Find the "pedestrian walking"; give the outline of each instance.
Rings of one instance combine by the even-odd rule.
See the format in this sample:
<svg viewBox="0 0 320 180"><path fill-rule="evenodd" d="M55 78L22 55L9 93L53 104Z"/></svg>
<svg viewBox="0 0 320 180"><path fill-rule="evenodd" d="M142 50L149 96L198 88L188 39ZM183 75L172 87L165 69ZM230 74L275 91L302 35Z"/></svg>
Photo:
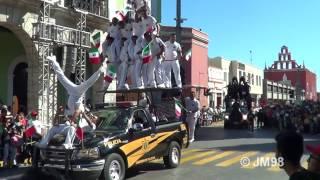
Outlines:
<svg viewBox="0 0 320 180"><path fill-rule="evenodd" d="M187 115L186 121L188 125L189 131L189 142L193 142L195 140L194 137L195 127L197 122L198 114L198 113L200 109L200 105L199 101L195 98L195 93L196 92L192 91L190 97L187 97L185 100L186 109L188 110Z"/></svg>

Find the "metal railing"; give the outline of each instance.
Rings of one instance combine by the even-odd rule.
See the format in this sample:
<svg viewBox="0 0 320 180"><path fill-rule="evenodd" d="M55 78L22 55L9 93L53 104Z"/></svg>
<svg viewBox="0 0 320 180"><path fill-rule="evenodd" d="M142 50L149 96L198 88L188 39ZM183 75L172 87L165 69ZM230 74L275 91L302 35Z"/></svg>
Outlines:
<svg viewBox="0 0 320 180"><path fill-rule="evenodd" d="M62 44L80 46L80 45L87 48L90 48L90 33L88 32L82 31L75 29L63 26L42 22L37 22L39 23L34 23L33 30L33 39L38 40L48 41L52 41L56 43L60 43ZM81 42L80 38L81 36L82 41L81 43L80 40Z"/></svg>
<svg viewBox="0 0 320 180"><path fill-rule="evenodd" d="M90 14L91 14L108 18L108 5L107 0L65 0L64 5L66 7L76 8L87 12Z"/></svg>

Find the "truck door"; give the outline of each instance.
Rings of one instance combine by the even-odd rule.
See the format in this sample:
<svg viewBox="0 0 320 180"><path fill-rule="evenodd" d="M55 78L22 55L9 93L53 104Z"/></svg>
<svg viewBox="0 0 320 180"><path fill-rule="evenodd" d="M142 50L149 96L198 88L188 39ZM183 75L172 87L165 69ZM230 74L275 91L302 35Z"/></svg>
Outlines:
<svg viewBox="0 0 320 180"><path fill-rule="evenodd" d="M129 167L138 161L142 159L145 159L149 150L149 143L152 130L151 125L147 118L146 113L144 110L137 110L133 112L131 127L129 131L129 141L126 147L125 151L127 151L128 163Z"/></svg>

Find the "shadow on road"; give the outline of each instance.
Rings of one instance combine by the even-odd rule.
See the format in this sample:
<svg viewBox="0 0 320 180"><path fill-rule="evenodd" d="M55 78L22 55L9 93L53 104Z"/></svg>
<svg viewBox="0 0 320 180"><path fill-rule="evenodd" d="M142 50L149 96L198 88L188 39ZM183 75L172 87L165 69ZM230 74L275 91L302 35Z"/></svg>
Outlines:
<svg viewBox="0 0 320 180"><path fill-rule="evenodd" d="M128 169L127 173L126 178L132 178L139 175L147 173L153 171L159 171L168 170L161 161L161 163L152 163L152 162L144 164L139 165L132 168Z"/></svg>

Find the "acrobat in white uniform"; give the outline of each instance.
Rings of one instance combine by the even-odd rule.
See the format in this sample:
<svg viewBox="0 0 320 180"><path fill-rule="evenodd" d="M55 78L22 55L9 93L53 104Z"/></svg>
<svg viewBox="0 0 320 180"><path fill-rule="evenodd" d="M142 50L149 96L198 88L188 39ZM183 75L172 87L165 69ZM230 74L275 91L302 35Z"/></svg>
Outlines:
<svg viewBox="0 0 320 180"><path fill-rule="evenodd" d="M56 60L56 56L48 56L47 58L52 64L52 66L56 74L59 81L67 91L69 95L68 101L68 105L69 111L68 115L73 115L77 109L84 112L83 98L86 92L99 78L101 73L103 73L105 67L103 66L96 72L87 80L83 82L79 85L72 83L64 74L61 68ZM63 144L66 149L72 148L72 144L74 140L75 136L76 128L68 122L64 124L60 124L57 126L53 126L38 144L38 147L46 147L51 139L57 134L62 134L66 136L65 143Z"/></svg>
<svg viewBox="0 0 320 180"><path fill-rule="evenodd" d="M83 112L84 111L83 98L87 90L98 80L100 76L104 71L105 66L101 66L97 72L96 72L87 80L78 85L77 85L73 83L64 75L63 71L56 60L56 56L49 56L46 58L50 61L59 81L63 86L66 90L69 96L68 101L69 114L67 115L71 115L78 109L82 111Z"/></svg>

